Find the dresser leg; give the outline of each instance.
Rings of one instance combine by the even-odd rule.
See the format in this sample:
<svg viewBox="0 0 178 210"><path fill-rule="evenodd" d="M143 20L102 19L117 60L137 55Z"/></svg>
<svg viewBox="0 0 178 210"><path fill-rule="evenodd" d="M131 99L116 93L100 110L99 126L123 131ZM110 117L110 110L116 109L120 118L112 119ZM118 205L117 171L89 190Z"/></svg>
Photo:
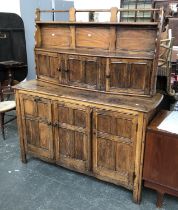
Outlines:
<svg viewBox="0 0 178 210"><path fill-rule="evenodd" d="M156 206L159 208L161 208L163 204L163 201L164 193L160 192L157 192L157 199Z"/></svg>

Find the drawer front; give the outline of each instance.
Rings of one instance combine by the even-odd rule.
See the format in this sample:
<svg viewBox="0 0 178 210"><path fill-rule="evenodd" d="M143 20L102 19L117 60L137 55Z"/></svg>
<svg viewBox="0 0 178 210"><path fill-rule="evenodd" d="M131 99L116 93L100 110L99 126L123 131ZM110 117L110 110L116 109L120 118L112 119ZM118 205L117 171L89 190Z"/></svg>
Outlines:
<svg viewBox="0 0 178 210"><path fill-rule="evenodd" d="M113 111L99 110L95 110L94 115L93 147L93 170L95 174L104 177L108 180L117 184L122 185L130 189L134 188L133 187L134 177L134 168L136 138L138 121L137 116L129 113L122 113Z"/></svg>
<svg viewBox="0 0 178 210"><path fill-rule="evenodd" d="M109 40L110 34L109 30L107 30L106 26L104 27L94 27L96 26L88 27L78 27L80 26L76 27L76 47L79 48L89 48L94 49L98 48L108 50L109 48L110 41Z"/></svg>
<svg viewBox="0 0 178 210"><path fill-rule="evenodd" d="M41 46L45 48L69 48L70 46L70 42L71 38L70 33L70 28L68 27L58 27L45 26L41 27Z"/></svg>

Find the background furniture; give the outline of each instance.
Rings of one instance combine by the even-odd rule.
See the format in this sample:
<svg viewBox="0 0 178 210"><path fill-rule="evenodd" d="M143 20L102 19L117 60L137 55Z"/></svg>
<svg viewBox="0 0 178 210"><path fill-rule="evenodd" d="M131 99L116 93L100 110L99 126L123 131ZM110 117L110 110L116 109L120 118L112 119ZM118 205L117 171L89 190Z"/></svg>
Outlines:
<svg viewBox="0 0 178 210"><path fill-rule="evenodd" d="M22 19L16 14L10 13L0 13L0 62L9 61L14 61L23 63L24 65L17 66L15 67L14 65L13 79L19 81L19 82L25 79L27 74L27 58L26 53L25 36L24 27ZM5 70L3 65L0 65L0 82L4 82L4 81L9 79L9 75L7 71Z"/></svg>
<svg viewBox="0 0 178 210"><path fill-rule="evenodd" d="M162 95L156 93L156 79L160 39L160 33L162 29L163 10L149 10L154 14L160 13L160 22L148 22L144 23L134 22L118 22L117 18L120 11L126 11L123 9L111 8L111 10L76 10L72 7L69 11L56 11L52 10L44 11L37 10L35 39L36 39L35 53L37 80L24 83L16 86L16 97L22 162L26 162L26 155L32 155L76 171L81 172L124 187L133 191L133 200L138 203L140 201L145 131L148 123L162 99ZM75 22L76 12L111 12L111 22ZM44 12L56 13L61 12L69 12L70 20L66 22L60 21L41 21L39 15Z"/></svg>
<svg viewBox="0 0 178 210"><path fill-rule="evenodd" d="M161 207L163 200L163 195L166 193L172 195L178 196L178 151L178 134L171 133L157 128L160 124L172 112L166 111L161 111L154 119L148 127L147 129L144 162L143 174L144 186L152 189L156 190L158 194L157 197L157 207Z"/></svg>
<svg viewBox="0 0 178 210"><path fill-rule="evenodd" d="M171 62L172 53L173 45L173 41L172 32L173 31L169 30L169 36L167 36L167 38L161 40L160 43L160 51L158 65L158 69L157 88L158 90L170 95L174 95L174 93L172 89L171 78L172 69ZM164 79L165 77L166 81L164 83Z"/></svg>
<svg viewBox="0 0 178 210"><path fill-rule="evenodd" d="M0 97L0 125L3 137L5 140L4 125L16 118L15 116L9 120L5 122L4 117L5 119L5 113L15 109L16 105L14 99L10 98L15 93L12 89L12 85L17 84L15 83L21 81L26 78L27 72L27 60L26 53L25 38L24 27L22 19L18 15L11 13L0 13Z"/></svg>
<svg viewBox="0 0 178 210"><path fill-rule="evenodd" d="M4 126L8 123L15 119L16 119L16 115L14 118L14 116L10 119L6 121L5 120L5 113L10 111L15 110L16 106L15 100L5 100L4 102L4 93L3 89L1 85L1 82L0 85L0 122L1 132L4 140L5 138ZM12 87L10 86L9 86L10 88Z"/></svg>
<svg viewBox="0 0 178 210"><path fill-rule="evenodd" d="M12 60L7 60L9 61L4 61L0 62L0 72L4 74L6 78L6 83L5 81L1 81L1 84L2 90L4 93L5 94L9 94L9 95L13 93L14 91L12 89L12 85L14 85L15 81L15 76L14 78L15 73L21 69L23 71L26 66L23 62L16 61Z"/></svg>
<svg viewBox="0 0 178 210"><path fill-rule="evenodd" d="M172 35L174 38L173 42L173 46L178 46L178 18L169 18L169 28L172 29Z"/></svg>

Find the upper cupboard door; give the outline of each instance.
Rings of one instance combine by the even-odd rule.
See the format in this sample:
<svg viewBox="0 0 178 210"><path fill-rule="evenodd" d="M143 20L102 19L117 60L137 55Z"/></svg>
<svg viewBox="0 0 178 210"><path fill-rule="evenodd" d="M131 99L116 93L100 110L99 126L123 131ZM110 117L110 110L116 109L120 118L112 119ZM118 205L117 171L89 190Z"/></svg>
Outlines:
<svg viewBox="0 0 178 210"><path fill-rule="evenodd" d="M71 85L92 89L102 89L102 83L100 79L102 75L101 70L103 67L97 57L80 56L74 55L69 55L67 59L67 63L68 79L68 84ZM104 73L105 70L106 69L102 69Z"/></svg>
<svg viewBox="0 0 178 210"><path fill-rule="evenodd" d="M56 151L56 160L58 164L63 165L70 168L75 169L81 172L85 172L90 170L91 160L91 133L90 135L91 129L91 122L90 118L91 112L90 108L78 105L68 103L64 104L59 102L55 102L54 111L55 111L54 120L55 131Z"/></svg>
<svg viewBox="0 0 178 210"><path fill-rule="evenodd" d="M123 59L111 59L110 61L106 78L107 87L106 87L108 91L118 92L125 93L138 94L149 95L150 91L151 76L152 68L151 62L149 62L146 60L135 60L127 59L129 60Z"/></svg>
<svg viewBox="0 0 178 210"><path fill-rule="evenodd" d="M138 118L136 114L124 112L119 112L107 110L97 110L97 108L94 112L94 118L93 122L94 126L93 131L93 169L95 174L100 176L105 177L105 179L120 185L122 185L132 190L134 181L135 157L135 150L137 134L137 130Z"/></svg>
<svg viewBox="0 0 178 210"><path fill-rule="evenodd" d="M37 50L35 54L36 58L36 66L38 78L48 80L54 81L58 81L59 77L60 77L59 73L61 69L61 65L62 60L61 56L56 53L46 52L38 51Z"/></svg>

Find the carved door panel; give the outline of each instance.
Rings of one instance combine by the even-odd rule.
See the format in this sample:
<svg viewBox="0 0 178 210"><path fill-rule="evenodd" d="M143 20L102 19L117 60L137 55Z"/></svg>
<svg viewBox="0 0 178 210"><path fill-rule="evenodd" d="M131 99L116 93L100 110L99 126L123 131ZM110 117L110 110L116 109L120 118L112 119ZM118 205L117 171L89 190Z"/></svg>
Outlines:
<svg viewBox="0 0 178 210"><path fill-rule="evenodd" d="M61 55L57 53L47 52L36 51L35 55L36 57L36 66L37 74L38 78L47 80L52 81L58 82L58 80L61 80L61 69L62 57Z"/></svg>
<svg viewBox="0 0 178 210"><path fill-rule="evenodd" d="M149 94L150 90L151 71L151 67L149 63L145 62L135 62L131 63L130 64L130 88L139 92L139 91L144 93L145 94Z"/></svg>
<svg viewBox="0 0 178 210"><path fill-rule="evenodd" d="M52 124L52 114L51 101L48 99L42 98L37 96L25 95L21 95L20 100L21 105L22 109L22 114L23 128L24 136L26 151L35 155L38 156L50 159L53 159L54 152L53 151L53 145Z"/></svg>
<svg viewBox="0 0 178 210"><path fill-rule="evenodd" d="M107 87L105 88L109 91L118 92L132 93L141 94L149 94L150 92L151 71L151 63L145 60L137 60L115 59L111 59L109 65L107 74L106 78L107 82Z"/></svg>
<svg viewBox="0 0 178 210"><path fill-rule="evenodd" d="M80 87L83 87L91 89L101 89L100 74L100 68L102 68L102 66L99 60L101 59L94 57L83 56L73 55L68 55L67 62L68 82L68 84Z"/></svg>
<svg viewBox="0 0 178 210"><path fill-rule="evenodd" d="M78 85L81 86L83 81L82 78L83 80L83 64L80 56L76 55L68 55L67 58L67 65L66 70L68 73L67 81L69 85L70 84L78 86Z"/></svg>
<svg viewBox="0 0 178 210"><path fill-rule="evenodd" d="M91 159L90 155L91 151L91 142L90 135L91 137L90 130L90 109L86 107L70 104L63 104L56 101L54 108L55 113L54 118L55 133L56 147L56 161L59 165L63 165L69 168L75 169L82 172L90 171Z"/></svg>
<svg viewBox="0 0 178 210"><path fill-rule="evenodd" d="M117 184L122 185L130 189L134 188L133 187L134 177L134 169L135 149L137 129L137 116L129 113L125 113L112 111L100 110L94 110L94 119L93 142L93 170L96 175L103 177L106 181L110 181Z"/></svg>

